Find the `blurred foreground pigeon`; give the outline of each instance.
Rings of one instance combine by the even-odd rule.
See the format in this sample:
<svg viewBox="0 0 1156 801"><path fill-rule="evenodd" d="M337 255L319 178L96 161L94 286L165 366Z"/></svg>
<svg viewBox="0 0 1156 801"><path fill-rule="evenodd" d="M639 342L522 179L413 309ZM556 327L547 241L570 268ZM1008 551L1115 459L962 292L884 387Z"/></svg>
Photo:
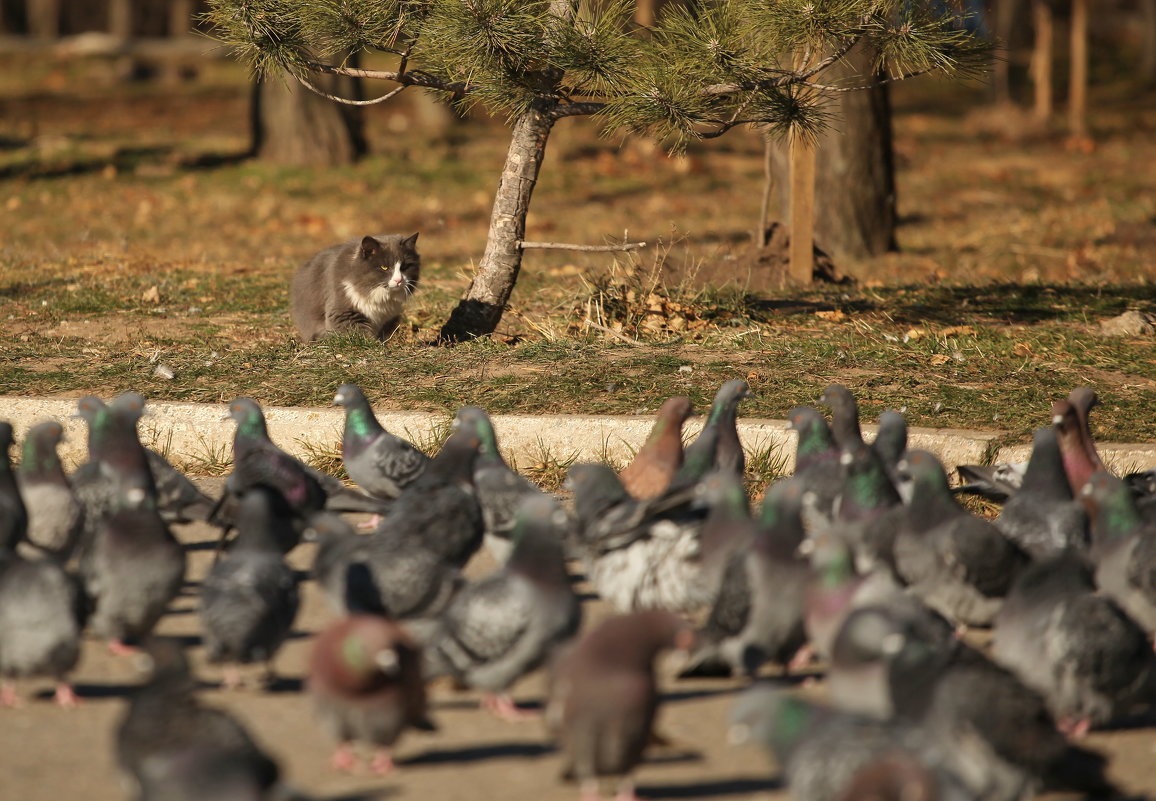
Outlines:
<svg viewBox="0 0 1156 801"><path fill-rule="evenodd" d="M797 553L804 536L801 518L802 488L793 480L782 480L769 487L764 498L762 516L758 524L749 517L742 485L729 474L714 474L706 480L719 482L718 497L711 499L712 512L704 527L704 560L711 560L710 527L720 511L727 513L722 522L735 529L731 534L741 545L728 560L719 591L683 675L714 671L720 666L729 673L753 676L767 660L786 666L805 642L803 619L805 586L810 572L808 562Z"/></svg>
<svg viewBox="0 0 1156 801"><path fill-rule="evenodd" d="M1156 685L1156 658L1145 631L1108 598L1098 594L1086 566L1075 554L1065 553L1032 564L1018 579L997 618L993 642L993 657L1016 673L1026 684L1042 694L1063 730L1076 737L1090 728L1107 724L1133 711L1139 703L1151 703Z"/></svg>
<svg viewBox="0 0 1156 801"><path fill-rule="evenodd" d="M835 442L839 449L844 451L856 449L863 444L859 418L859 411L857 401L846 386L839 384L832 384L825 388L818 401L832 410L831 429Z"/></svg>
<svg viewBox="0 0 1156 801"><path fill-rule="evenodd" d="M682 428L685 422L694 412L689 398L681 395L666 400L658 411L655 423L646 440L630 464L618 474L623 485L633 497L643 499L658 497L666 491L683 464Z"/></svg>
<svg viewBox="0 0 1156 801"><path fill-rule="evenodd" d="M342 443L343 462L347 473L364 491L377 498L395 498L425 470L429 459L409 442L388 432L381 426L361 389L353 384L344 384L338 388L333 404L345 407L345 422Z"/></svg>
<svg viewBox="0 0 1156 801"><path fill-rule="evenodd" d="M889 410L883 412L879 418L876 436L871 445L872 450L878 455L888 476L904 501L910 500L910 486L898 469L898 464L906 453L908 442L908 430L905 416L900 412Z"/></svg>
<svg viewBox="0 0 1156 801"><path fill-rule="evenodd" d="M201 587L200 614L208 661L212 663L243 664L265 662L267 677L272 677L272 659L289 634L299 606L296 575L281 557L285 547L279 532L292 531L288 511L278 492L258 485L241 496L237 516L238 536L230 550L212 566ZM225 686L240 685L240 676L234 668L226 668Z"/></svg>
<svg viewBox="0 0 1156 801"><path fill-rule="evenodd" d="M578 464L569 469L567 484L573 491L579 531L579 548L585 560L587 577L601 597L621 611L655 608L691 612L712 602L718 587L702 576L700 532L703 514L688 507L694 486L683 489L673 489L659 499L637 500L630 497L612 469L602 464Z"/></svg>
<svg viewBox="0 0 1156 801"><path fill-rule="evenodd" d="M131 797L146 801L257 801L279 797L275 792L280 773L277 763L257 745L241 723L228 712L201 704L195 693L196 684L177 641L160 639L150 642L147 653L152 666L150 679L131 696L128 708L117 729L115 747L117 764L132 786Z"/></svg>
<svg viewBox="0 0 1156 801"><path fill-rule="evenodd" d="M564 759L564 776L579 781L583 799L599 798L603 781L615 782L619 801L635 798L631 776L651 738L659 700L654 664L660 652L669 648L689 649L693 642L693 632L683 620L667 611L651 610L607 619L559 656L551 678L550 696L546 712L547 723L559 743Z"/></svg>
<svg viewBox="0 0 1156 801"><path fill-rule="evenodd" d="M505 562L512 546L511 535L515 525L515 515L521 504L528 498L543 496L542 491L534 484L510 468L503 459L497 445L496 435L488 415L478 407L468 406L459 410L455 418L459 427L472 431L477 437L479 444L473 475L473 485L484 522L486 543L492 555L500 562Z"/></svg>
<svg viewBox="0 0 1156 801"><path fill-rule="evenodd" d="M866 572L879 568L894 571L894 538L903 512L901 497L877 452L863 443L842 451L839 460L844 481L837 503L833 526L854 550L857 566L860 571Z"/></svg>
<svg viewBox="0 0 1156 801"><path fill-rule="evenodd" d="M813 493L812 504L814 512L824 521L833 520L835 505L843 489L843 473L840 464L840 453L826 421L818 411L812 407L800 406L791 410L787 419L787 428L796 432L797 438L794 477L801 482L807 492Z"/></svg>
<svg viewBox="0 0 1156 801"><path fill-rule="evenodd" d="M785 690L766 685L756 685L740 695L732 712L729 739L736 744L752 741L771 751L793 799L797 801L835 801L845 796L862 771L884 758L910 760L932 772L936 788L935 797L942 800L968 797L960 794L961 781L947 769L945 757L932 739L918 727L907 722L887 721L856 715L807 701Z"/></svg>
<svg viewBox="0 0 1156 801"><path fill-rule="evenodd" d="M12 444L12 426L0 420L0 534L0 619L0 706L17 706L20 702L11 679L45 676L57 681L56 700L60 705L73 706L77 701L65 678L79 661L82 620L79 587L54 558L46 557L34 560L26 559L16 552L16 547L25 532L26 517L23 513L23 503L16 489L9 460L9 450Z"/></svg>
<svg viewBox="0 0 1156 801"><path fill-rule="evenodd" d="M912 478L913 496L910 505L904 508L901 525L894 542L895 563L899 575L926 604L955 623L966 625L987 625L991 623L1016 576L1028 562L1028 557L992 524L969 513L952 497L942 465L934 455L925 451L912 451L901 466Z"/></svg>
<svg viewBox="0 0 1156 801"><path fill-rule="evenodd" d="M1034 435L1032 454L1020 488L1004 505L996 525L1006 536L1035 558L1045 557L1068 549L1085 550L1087 546L1087 519L1083 507L1074 499L1062 461L1061 453L1055 430L1049 427L1037 430Z"/></svg>
<svg viewBox="0 0 1156 801"><path fill-rule="evenodd" d="M583 610L567 575L562 540L568 518L555 500L544 494L525 500L516 515L513 549L506 564L492 575L461 590L443 614L426 650L429 677L448 672L464 685L484 691L483 705L502 718L518 719L521 714L507 693L516 680L541 666L559 644L577 634Z"/></svg>
<svg viewBox="0 0 1156 801"><path fill-rule="evenodd" d="M63 437L63 427L54 420L35 425L29 431L23 444L21 464L17 474L18 483L28 514L27 541L39 549L64 561L68 559L81 533L84 523L84 507L73 493L58 456L57 448Z"/></svg>
<svg viewBox="0 0 1156 801"><path fill-rule="evenodd" d="M1080 499L1088 512L1092 537L1090 555L1095 567L1095 581L1100 590L1123 608L1150 635L1156 632L1156 527L1143 519L1127 484L1106 472L1100 471L1091 475L1080 493Z"/></svg>
<svg viewBox="0 0 1156 801"><path fill-rule="evenodd" d="M392 748L405 729L412 728L429 731L435 728L426 715L426 693L422 675L422 656L417 646L403 629L383 617L359 614L340 619L328 626L315 639L309 660L308 688L321 718L339 744L330 764L337 770L351 770L358 762L353 743L366 743L376 749L369 766L376 774L385 775L393 769Z"/></svg>
<svg viewBox="0 0 1156 801"><path fill-rule="evenodd" d="M1107 470L1096 448L1090 425L1090 411L1101 402L1094 390L1086 386L1074 388L1069 394L1068 401L1072 406L1079 422L1080 436L1088 461L1094 472L1098 470Z"/></svg>

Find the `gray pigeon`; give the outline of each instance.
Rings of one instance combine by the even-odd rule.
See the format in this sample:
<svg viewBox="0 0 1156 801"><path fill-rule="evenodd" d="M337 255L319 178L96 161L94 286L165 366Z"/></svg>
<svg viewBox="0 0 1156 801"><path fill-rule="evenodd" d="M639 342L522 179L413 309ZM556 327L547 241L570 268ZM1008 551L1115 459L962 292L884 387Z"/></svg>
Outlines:
<svg viewBox="0 0 1156 801"><path fill-rule="evenodd" d="M1014 579L1028 562L1028 557L992 524L969 513L952 497L943 467L935 456L925 451L912 451L900 467L912 476L913 498L906 508L894 544L895 563L898 574L926 604L955 623L965 625L990 625Z"/></svg>
<svg viewBox="0 0 1156 801"><path fill-rule="evenodd" d="M1133 711L1141 703L1151 703L1156 685L1156 658L1145 631L1108 598L1098 594L1086 565L1074 554L1062 553L1031 565L1018 579L997 618L993 642L993 657L1013 671L1028 685L1044 696L1063 731L1078 737L1090 728L1107 724Z"/></svg>
<svg viewBox="0 0 1156 801"><path fill-rule="evenodd" d="M240 676L232 664L265 663L268 677L273 677L272 661L277 651L289 634L299 606L296 573L282 560L283 544L279 533L292 530L289 511L278 492L262 486L257 486L241 495L237 516L238 537L224 557L215 562L202 583L200 601L200 614L208 661L213 664L226 663L225 684L232 688L240 684Z"/></svg>
<svg viewBox="0 0 1156 801"><path fill-rule="evenodd" d="M460 568L465 565L480 547L483 540L484 525L473 482L473 473L480 443L477 432L457 423L454 432L423 473L394 501L376 529L375 536L422 546L450 564Z"/></svg>
<svg viewBox="0 0 1156 801"><path fill-rule="evenodd" d="M874 760L858 771L845 788L838 801L978 801L977 796L972 793L953 775L941 769L937 770L928 766L910 754L889 754Z"/></svg>
<svg viewBox="0 0 1156 801"><path fill-rule="evenodd" d="M855 398L846 386L839 384L831 384L825 388L818 401L822 405L828 406L832 410L831 430L836 444L841 451L853 450L864 444L860 426L858 405Z"/></svg>
<svg viewBox="0 0 1156 801"><path fill-rule="evenodd" d="M737 407L740 401L750 395L749 387L746 381L738 379L726 381L717 391L703 428L698 437L685 449L682 466L671 483L671 487L685 487L695 484L713 470L720 469L731 471L741 478L745 470L745 456L737 431Z"/></svg>
<svg viewBox="0 0 1156 801"><path fill-rule="evenodd" d="M688 649L693 643L693 632L682 619L666 611L652 610L607 619L559 656L552 673L545 721L560 744L564 763L564 777L579 781L583 799L599 798L603 781L615 782L619 799L633 798L632 773L653 737L652 729L659 701L654 662L661 651L670 648Z"/></svg>
<svg viewBox="0 0 1156 801"><path fill-rule="evenodd" d="M401 627L380 616L357 614L339 619L321 631L315 639L309 659L308 688L320 717L339 744L329 764L336 770L349 771L358 763L352 746L356 742L368 743L377 749L369 767L378 775L385 775L393 770L392 747L406 728L431 731L436 728L427 716L427 699L422 673L422 657L418 646Z"/></svg>
<svg viewBox="0 0 1156 801"><path fill-rule="evenodd" d="M1079 425L1080 439L1088 460L1094 471L1107 469L1098 453L1090 427L1090 411L1100 403L1099 399L1095 391L1089 387L1083 386L1074 389L1070 392L1068 400L1075 412Z"/></svg>
<svg viewBox="0 0 1156 801"><path fill-rule="evenodd" d="M46 676L57 681L56 701L63 706L75 705L76 698L65 678L78 662L80 654L81 616L81 600L77 584L52 557L29 560L17 553L16 546L27 531L22 499L16 489L9 460L9 450L13 441L11 424L0 421L0 530L0 625L0 706L17 706L20 701L11 679Z"/></svg>
<svg viewBox="0 0 1156 801"><path fill-rule="evenodd" d="M459 683L484 691L483 706L505 719L517 719L522 715L507 692L515 681L544 664L558 645L576 634L582 619L581 605L572 588L566 569L562 541L568 518L555 500L543 494L526 499L515 514L514 547L506 564L494 574L461 590L440 618L440 624L426 647L427 678L450 672Z"/></svg>
<svg viewBox="0 0 1156 801"><path fill-rule="evenodd" d="M17 473L17 481L28 512L27 542L62 561L67 561L84 527L84 507L74 494L59 459L57 448L63 437L63 427L53 420L34 425L29 431L23 444L21 465Z"/></svg>
<svg viewBox="0 0 1156 801"><path fill-rule="evenodd" d="M810 702L784 690L767 685L756 685L740 695L732 712L729 738L732 743L755 742L771 751L793 799L797 801L836 801L844 796L862 771L884 758L911 760L933 772L936 782L936 797L940 801L968 798L960 789L962 782L946 767L946 756L938 746L919 726L903 721L887 721L856 715Z"/></svg>
<svg viewBox="0 0 1156 801"><path fill-rule="evenodd" d="M800 406L791 410L787 419L787 428L797 433L797 439L794 477L803 483L804 488L813 495L814 512L826 523L833 519L835 506L843 487L843 472L839 461L840 453L826 421L818 411L812 407Z"/></svg>
<svg viewBox="0 0 1156 801"><path fill-rule="evenodd" d="M728 561L716 599L683 675L712 672L717 664L730 673L754 676L761 665L770 660L787 667L806 640L803 623L804 590L810 571L806 560L797 553L804 536L801 518L802 488L795 480L782 480L769 487L764 498L761 522L758 526L748 515L743 487L732 477L716 473L707 479L721 484L718 497L711 498L711 515L704 526L704 560L711 559L711 525L720 512L727 514L723 521L736 530L729 536L742 544Z"/></svg>
<svg viewBox="0 0 1156 801"><path fill-rule="evenodd" d="M1072 790L1098 795L1114 792L1105 775L1106 762L1100 754L1070 745L1060 733L1043 697L979 652L958 641L892 616L881 619L901 624L893 631L871 632L858 643L868 654L873 649L887 668L890 703L897 718L918 724L942 747L946 762L976 795L995 801L1012 801L1045 789ZM878 684L859 684L860 691ZM865 656L855 661L861 665L870 660Z"/></svg>
<svg viewBox="0 0 1156 801"><path fill-rule="evenodd" d="M674 488L661 498L641 500L631 498L612 469L604 464L579 464L570 468L566 485L573 490L579 537L578 548L586 564L587 578L602 598L620 611L651 609L691 612L711 604L718 589L702 572L700 535L703 513L690 508L694 487Z"/></svg>
<svg viewBox="0 0 1156 801"><path fill-rule="evenodd" d="M1087 550L1087 517L1081 504L1074 499L1062 461L1061 453L1055 432L1051 427L1035 431L1031 457L1020 488L1004 505L996 525L1005 535L1030 555L1036 558L1046 557L1068 549Z"/></svg>
<svg viewBox="0 0 1156 801"><path fill-rule="evenodd" d="M144 801L261 801L284 796L277 792L280 772L277 763L257 745L241 723L228 712L202 704L195 695L196 684L178 643L162 638L149 643L148 654L152 666L150 678L133 695L116 732L115 751L118 766L133 787L132 797Z"/></svg>
<svg viewBox="0 0 1156 801"><path fill-rule="evenodd" d="M344 384L338 388L333 403L344 407L346 413L342 444L343 463L350 478L373 497L390 499L395 498L421 475L429 461L428 457L407 441L388 432L381 426L361 389L353 384Z"/></svg>
<svg viewBox="0 0 1156 801"><path fill-rule="evenodd" d="M375 534L360 535L336 514L326 512L314 515L305 536L318 543L312 574L320 586L333 612L340 615L362 613L375 614L402 621L421 641L462 584L461 572L434 552L418 543Z"/></svg>
<svg viewBox="0 0 1156 801"><path fill-rule="evenodd" d="M843 486L836 504L834 527L853 548L859 570L866 573L879 567L894 572L894 538L903 509L900 495L887 473L884 463L874 449L860 443L841 452L839 462L843 477Z"/></svg>
<svg viewBox="0 0 1156 801"><path fill-rule="evenodd" d="M910 486L898 469L898 464L906 453L908 442L908 430L905 416L898 411L888 410L880 415L875 439L871 442L871 447L882 463L885 471L905 503L910 497Z"/></svg>
<svg viewBox="0 0 1156 801"><path fill-rule="evenodd" d="M1144 520L1126 483L1106 472L1100 470L1090 476L1080 493L1080 500L1085 505L1091 525L1090 557L1095 565L1095 581L1100 590L1118 604L1150 635L1156 632L1156 526Z"/></svg>
<svg viewBox="0 0 1156 801"><path fill-rule="evenodd" d="M496 437L491 421L484 411L477 407L468 406L459 410L455 418L461 427L471 429L477 436L480 444L473 475L473 483L485 526L485 541L490 551L499 562L505 562L512 546L511 535L514 528L516 511L526 499L544 495L537 486L513 470L506 464L497 447Z"/></svg>

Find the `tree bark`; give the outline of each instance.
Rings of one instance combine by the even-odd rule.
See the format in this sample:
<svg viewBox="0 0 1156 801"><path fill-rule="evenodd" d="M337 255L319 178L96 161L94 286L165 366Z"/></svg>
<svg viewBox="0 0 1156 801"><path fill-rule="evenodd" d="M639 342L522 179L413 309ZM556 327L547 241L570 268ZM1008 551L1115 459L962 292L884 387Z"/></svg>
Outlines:
<svg viewBox="0 0 1156 801"><path fill-rule="evenodd" d="M1053 16L1052 11L1046 0L1033 0L1033 15L1035 39L1031 65L1031 75L1034 85L1034 100L1033 113L1037 121L1045 124L1050 120L1053 109L1052 77L1053 59Z"/></svg>
<svg viewBox="0 0 1156 801"><path fill-rule="evenodd" d="M815 225L816 149L814 144L801 136L792 135L789 145L790 235L788 274L791 281L804 285L811 284L814 263Z"/></svg>
<svg viewBox="0 0 1156 801"><path fill-rule="evenodd" d="M366 151L360 108L337 104L310 91L289 76L271 76L258 80L252 90L252 154L261 161L292 166L327 167L353 163ZM332 94L356 99L357 92L351 79L339 79L335 76L318 76L313 84Z"/></svg>
<svg viewBox="0 0 1156 801"><path fill-rule="evenodd" d="M1069 107L1068 111L1070 136L1078 140L1084 140L1088 137L1087 118L1088 56L1087 38L1088 34L1088 0L1072 0L1070 31L1070 50Z"/></svg>
<svg viewBox="0 0 1156 801"><path fill-rule="evenodd" d="M555 120L547 107L537 104L515 121L504 167L493 205L486 247L469 289L440 331L439 342L454 343L491 333L495 330L515 285L521 267L522 251L518 244L524 238L526 218L550 133Z"/></svg>
<svg viewBox="0 0 1156 801"><path fill-rule="evenodd" d="M832 117L831 125L818 135L814 208L814 244L834 258L835 264L879 255L896 249L896 196L889 87L885 85L836 95L828 107ZM824 72L823 83L833 83L844 77L871 75L872 54L865 48L856 46L843 61ZM785 223L790 221L787 181L779 180L779 209ZM789 175L785 148L778 147L775 154L776 174L781 177Z"/></svg>
<svg viewBox="0 0 1156 801"><path fill-rule="evenodd" d="M26 11L29 33L35 38L43 40L54 40L59 37L61 21L61 11L60 0L27 0Z"/></svg>
<svg viewBox="0 0 1156 801"><path fill-rule="evenodd" d="M1156 0L1140 0L1140 15L1142 34L1140 46L1141 54L1138 70L1139 75L1145 84L1156 83Z"/></svg>

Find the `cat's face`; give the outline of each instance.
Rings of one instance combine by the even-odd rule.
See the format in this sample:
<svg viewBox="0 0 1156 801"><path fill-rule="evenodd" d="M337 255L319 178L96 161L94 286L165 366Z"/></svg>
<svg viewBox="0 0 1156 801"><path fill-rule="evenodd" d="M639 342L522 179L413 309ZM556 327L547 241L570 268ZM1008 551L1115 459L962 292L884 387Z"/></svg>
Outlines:
<svg viewBox="0 0 1156 801"><path fill-rule="evenodd" d="M373 237L364 237L360 247L360 261L371 269L373 283L394 293L411 294L417 286L420 270L420 258L415 247L418 234L403 239L399 237L384 241Z"/></svg>

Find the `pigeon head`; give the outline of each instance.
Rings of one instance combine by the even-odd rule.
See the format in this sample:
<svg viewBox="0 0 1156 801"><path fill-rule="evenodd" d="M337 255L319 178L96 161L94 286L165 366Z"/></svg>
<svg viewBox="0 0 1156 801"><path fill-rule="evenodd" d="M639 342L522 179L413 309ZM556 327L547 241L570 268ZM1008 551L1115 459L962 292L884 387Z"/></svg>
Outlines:
<svg viewBox="0 0 1156 801"><path fill-rule="evenodd" d="M909 452L905 458L898 465L899 470L905 474L910 476L913 482L916 494L932 492L939 493L949 493L950 489L947 475L942 464L936 456L928 451L917 450Z"/></svg>
<svg viewBox="0 0 1156 801"><path fill-rule="evenodd" d="M893 463L899 460L907 449L908 430L905 416L900 411L886 410L880 416L878 422L878 429L874 445L883 457Z"/></svg>
<svg viewBox="0 0 1156 801"><path fill-rule="evenodd" d="M118 396L110 402L109 407L120 419L136 421L144 415L146 400L140 393L129 391Z"/></svg>
<svg viewBox="0 0 1156 801"><path fill-rule="evenodd" d="M760 509L760 523L767 528L783 524L800 515L803 507L803 500L805 488L801 481L791 478L777 480L766 489Z"/></svg>
<svg viewBox="0 0 1156 801"><path fill-rule="evenodd" d="M802 742L809 732L820 708L800 698L785 688L769 682L760 682L741 693L736 701L731 713L728 740L733 744L752 742L772 750L778 760L784 760Z"/></svg>
<svg viewBox="0 0 1156 801"><path fill-rule="evenodd" d="M90 425L99 413L106 409L106 405L100 398L90 395L82 397L78 400L77 405L76 417L78 417Z"/></svg>
<svg viewBox="0 0 1156 801"><path fill-rule="evenodd" d="M342 385L338 388L334 397L333 404L347 408L347 409L361 404L366 401L366 397L360 388L356 384L347 383Z"/></svg>
<svg viewBox="0 0 1156 801"><path fill-rule="evenodd" d="M733 471L714 470L702 479L695 487L695 505L717 510L728 517L749 517L748 501L745 489L741 481Z"/></svg>
<svg viewBox="0 0 1156 801"><path fill-rule="evenodd" d="M14 443L14 431L12 425L6 421L0 421L0 448L3 452L3 457L0 461L2 461L5 468L9 467L8 453Z"/></svg>
<svg viewBox="0 0 1156 801"><path fill-rule="evenodd" d="M610 508L629 499L629 495L614 470L605 464L588 463L574 465L568 471L565 487L573 492L575 513L584 525L594 520Z"/></svg>
<svg viewBox="0 0 1156 801"><path fill-rule="evenodd" d="M343 456L349 458L367 443L378 438L384 431L374 414L365 396L358 386L346 383L340 386L334 397L334 404L345 407L345 421L343 435Z"/></svg>
<svg viewBox="0 0 1156 801"><path fill-rule="evenodd" d="M382 617L363 614L354 614L333 623L316 638L310 661L310 683L332 693L350 695L374 692L392 683L406 670L415 670L419 659L418 652L412 641L399 627Z"/></svg>
<svg viewBox="0 0 1156 801"><path fill-rule="evenodd" d="M1105 469L1097 450L1091 433L1089 416L1090 412L1100 402L1096 392L1089 387L1078 387L1069 394L1068 400L1074 409L1079 423L1080 439L1090 463L1097 469Z"/></svg>
<svg viewBox="0 0 1156 801"><path fill-rule="evenodd" d="M798 441L796 453L796 471L800 470L816 460L830 453L834 448L834 440L826 420L815 408L806 406L792 408L788 416L787 428L796 431L798 435Z"/></svg>
<svg viewBox="0 0 1156 801"><path fill-rule="evenodd" d="M842 625L832 645L832 660L842 666L866 665L889 661L904 650L908 637L906 628L899 619L882 606L867 606L852 611Z"/></svg>
<svg viewBox="0 0 1156 801"><path fill-rule="evenodd" d="M837 589L856 577L853 552L845 541L832 531L821 531L806 539L800 546L800 552L808 556L817 574L821 586L826 589Z"/></svg>
<svg viewBox="0 0 1156 801"><path fill-rule="evenodd" d="M1091 475L1080 491L1079 498L1085 507L1090 521L1094 542L1110 542L1124 539L1144 525L1128 484L1105 471L1097 471Z"/></svg>
<svg viewBox="0 0 1156 801"><path fill-rule="evenodd" d="M1090 458L1084 441L1083 428L1076 408L1069 400L1060 400L1052 404L1052 421L1059 444L1063 465L1073 492L1079 492L1091 475L1099 468Z"/></svg>
<svg viewBox="0 0 1156 801"><path fill-rule="evenodd" d="M647 439L647 443L657 439L672 427L680 431L687 418L694 416L693 407L689 398L685 396L676 396L667 399L658 410L655 423Z"/></svg>
<svg viewBox="0 0 1156 801"><path fill-rule="evenodd" d="M475 406L468 406L460 408L455 417L455 423L458 429L470 432L478 439L480 455L491 457L500 456L497 446L495 433L491 420L485 411Z"/></svg>
<svg viewBox="0 0 1156 801"><path fill-rule="evenodd" d="M265 419L261 407L254 401L247 398L237 398L229 405L229 415L237 424L237 434L246 437L254 437L264 439L268 437Z"/></svg>
<svg viewBox="0 0 1156 801"><path fill-rule="evenodd" d="M512 539L514 543L506 568L542 581L569 588L569 579L566 571L563 538L569 523L568 516L553 497L545 494L535 494L527 497L519 506L516 512Z"/></svg>
<svg viewBox="0 0 1156 801"><path fill-rule="evenodd" d="M302 534L303 538L309 542L316 542L320 544L358 536L351 526L341 517L335 513L322 511L315 513L309 517L308 523Z"/></svg>
<svg viewBox="0 0 1156 801"><path fill-rule="evenodd" d="M842 450L855 447L862 441L859 423L859 414L857 402L848 388L840 384L831 384L824 390L818 402L831 408L832 412L831 428L836 442Z"/></svg>
<svg viewBox="0 0 1156 801"><path fill-rule="evenodd" d="M63 438L63 427L57 421L45 421L34 426L29 431L23 443L20 472L27 477L38 476L61 468L57 448Z"/></svg>
<svg viewBox="0 0 1156 801"><path fill-rule="evenodd" d="M710 411L708 422L717 422L727 415L734 415L738 402L750 395L749 384L743 379L733 379L724 383L716 393Z"/></svg>
<svg viewBox="0 0 1156 801"><path fill-rule="evenodd" d="M196 686L196 681L191 672L184 648L179 639L171 637L152 637L147 642L144 648L137 657L139 668L149 675L144 686L153 687L163 687L167 690L175 692L192 692Z"/></svg>
<svg viewBox="0 0 1156 801"><path fill-rule="evenodd" d="M899 503L899 496L886 472L878 454L870 447L860 442L849 450L844 450L839 457L844 476L844 493L840 504L839 517L845 520L858 519Z"/></svg>
<svg viewBox="0 0 1156 801"><path fill-rule="evenodd" d="M1077 414L1086 417L1090 410L1100 403L1097 393L1091 387L1083 386L1072 390L1069 395L1068 400L1076 410Z"/></svg>

